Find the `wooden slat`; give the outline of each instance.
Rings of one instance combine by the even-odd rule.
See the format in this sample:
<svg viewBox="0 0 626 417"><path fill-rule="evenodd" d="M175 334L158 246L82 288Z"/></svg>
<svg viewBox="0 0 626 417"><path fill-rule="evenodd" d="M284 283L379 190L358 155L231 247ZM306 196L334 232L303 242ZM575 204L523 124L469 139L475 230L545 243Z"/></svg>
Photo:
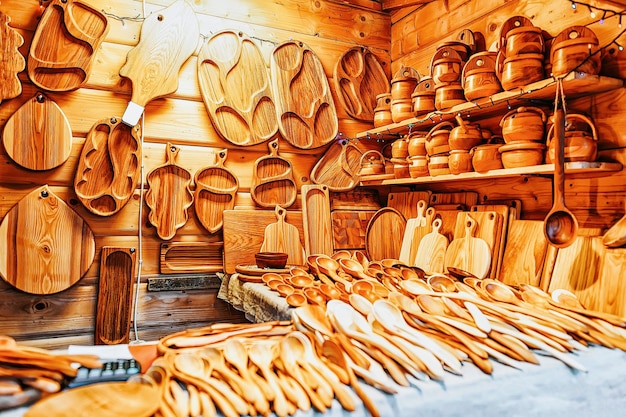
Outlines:
<svg viewBox="0 0 626 417"><path fill-rule="evenodd" d="M389 11L402 8L415 6L425 4L430 2L433 0L383 0L382 4L382 8L387 11Z"/></svg>

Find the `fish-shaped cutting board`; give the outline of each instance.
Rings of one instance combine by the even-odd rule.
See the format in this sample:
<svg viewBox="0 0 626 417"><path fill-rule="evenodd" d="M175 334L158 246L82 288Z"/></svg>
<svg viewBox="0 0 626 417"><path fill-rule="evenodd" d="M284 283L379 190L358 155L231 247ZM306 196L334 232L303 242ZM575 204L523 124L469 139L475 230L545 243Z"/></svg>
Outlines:
<svg viewBox="0 0 626 417"><path fill-rule="evenodd" d="M164 240L171 240L175 235L177 230L183 226L188 220L188 209L193 203L193 195L190 189L192 177L190 172L184 168L176 164L176 158L181 149L168 143L166 149L167 160L165 164L155 168L149 172L146 178L149 188L146 194L146 202L150 210L148 219L151 224L156 227L158 236Z"/></svg>
<svg viewBox="0 0 626 417"><path fill-rule="evenodd" d="M122 123L120 117L110 117L96 122L89 131L79 159L77 170L74 181L74 188L78 198L85 207L94 214L102 216L110 216L120 211L133 195L140 172L140 164L142 152L141 145L141 124L131 127Z"/></svg>
<svg viewBox="0 0 626 417"><path fill-rule="evenodd" d="M51 192L48 186L44 185L32 191L11 208L0 224L0 276L11 285L20 290L32 294L52 294L65 290L74 284L87 272L93 261L95 254L95 239L92 231L87 223L61 199Z"/></svg>
<svg viewBox="0 0 626 417"><path fill-rule="evenodd" d="M270 56L271 77L278 118L279 130L284 139L292 145L302 149L310 149L320 147L331 142L338 134L338 117L327 77L319 59L312 49L302 42L295 39L278 44Z"/></svg>
<svg viewBox="0 0 626 417"><path fill-rule="evenodd" d="M3 142L7 153L12 160L24 168L37 171L48 170L58 167L69 158L72 146L72 130L68 120L60 107L52 100L39 91L35 96L23 104L9 119L4 127Z"/></svg>
<svg viewBox="0 0 626 417"><path fill-rule="evenodd" d="M244 146L253 145L267 141L278 133L278 124L268 71L260 50L250 37L240 31L225 30L215 34L203 44L198 54L197 74L202 97L216 131L226 140L236 145Z"/></svg>
<svg viewBox="0 0 626 417"><path fill-rule="evenodd" d="M0 102L5 99L10 99L19 96L22 91L22 87L21 82L18 77L18 73L24 70L26 63L18 48L23 45L24 39L21 34L10 26L11 17L0 11L0 53L3 63L0 67Z"/></svg>
<svg viewBox="0 0 626 417"><path fill-rule="evenodd" d="M199 28L197 19L193 10L185 0L178 0L166 8L150 15L144 20L141 30L139 43L129 51L125 64L119 71L120 76L128 78L132 81L132 97L122 118L123 122L131 126L137 125L147 103L154 99L175 92L178 87L178 79L180 69L186 60L192 55L196 48L199 36Z"/></svg>

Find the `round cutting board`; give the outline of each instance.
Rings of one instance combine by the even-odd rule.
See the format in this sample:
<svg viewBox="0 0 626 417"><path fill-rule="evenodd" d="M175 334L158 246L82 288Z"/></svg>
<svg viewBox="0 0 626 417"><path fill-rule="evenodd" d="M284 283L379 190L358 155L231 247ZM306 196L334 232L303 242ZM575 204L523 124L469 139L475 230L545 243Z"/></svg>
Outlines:
<svg viewBox="0 0 626 417"><path fill-rule="evenodd" d="M366 230L365 247L369 260L398 259L401 249L403 237L407 222L404 216L396 209L390 207L386 207L377 211L372 217L369 222Z"/></svg>
<svg viewBox="0 0 626 417"><path fill-rule="evenodd" d="M95 241L93 233L86 222L62 200L56 196L45 185L28 194L10 209L0 224L0 276L7 282L19 290L33 294L53 294L69 288L81 278L93 262L95 251Z"/></svg>

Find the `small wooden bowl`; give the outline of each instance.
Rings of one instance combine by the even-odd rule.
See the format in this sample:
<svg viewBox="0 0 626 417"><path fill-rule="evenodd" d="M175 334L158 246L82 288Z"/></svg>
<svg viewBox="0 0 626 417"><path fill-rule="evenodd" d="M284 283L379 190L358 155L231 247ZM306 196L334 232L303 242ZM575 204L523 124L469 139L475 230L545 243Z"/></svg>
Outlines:
<svg viewBox="0 0 626 417"><path fill-rule="evenodd" d="M542 165L544 158L544 152L546 148L545 144L529 141L519 141L503 145L498 149L501 154L502 162L504 168L514 168L538 165Z"/></svg>
<svg viewBox="0 0 626 417"><path fill-rule="evenodd" d="M260 252L255 254L256 265L261 268L281 269L285 267L288 259L288 254L284 253L274 252Z"/></svg>

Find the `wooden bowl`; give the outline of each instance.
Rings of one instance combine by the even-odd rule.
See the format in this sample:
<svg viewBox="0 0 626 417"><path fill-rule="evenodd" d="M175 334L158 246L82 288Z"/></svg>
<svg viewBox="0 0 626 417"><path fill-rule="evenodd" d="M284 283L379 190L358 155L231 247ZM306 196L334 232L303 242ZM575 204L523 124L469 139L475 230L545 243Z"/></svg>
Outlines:
<svg viewBox="0 0 626 417"><path fill-rule="evenodd" d="M456 50L448 46L444 46L437 49L431 61L431 75L436 87L446 84L460 82L464 61Z"/></svg>
<svg viewBox="0 0 626 417"><path fill-rule="evenodd" d="M380 108L376 107L374 114L374 126L379 127L387 125L392 123L393 121L391 112L389 108Z"/></svg>
<svg viewBox="0 0 626 417"><path fill-rule="evenodd" d="M408 158L409 164L409 174L412 179L430 175L429 174L428 165L428 156L413 156Z"/></svg>
<svg viewBox="0 0 626 417"><path fill-rule="evenodd" d="M518 141L513 143L507 144L500 146L498 150L501 154L502 162L504 168L514 168L538 165L542 165L544 158L544 152L546 148L544 144L531 141Z"/></svg>
<svg viewBox="0 0 626 417"><path fill-rule="evenodd" d="M458 174L473 171L472 161L472 157L468 150L452 150L449 155L448 160L449 169L451 174Z"/></svg>
<svg viewBox="0 0 626 417"><path fill-rule="evenodd" d="M287 265L288 254L284 253L274 252L260 252L255 254L256 265L260 268L282 269Z"/></svg>
<svg viewBox="0 0 626 417"><path fill-rule="evenodd" d="M450 156L446 155L436 155L430 157L429 164L428 163L429 174L432 176L446 175L451 173L450 170L448 161Z"/></svg>
<svg viewBox="0 0 626 417"><path fill-rule="evenodd" d="M480 173L503 168L501 154L499 151L501 144L497 144L483 144L471 149L470 154L472 157L472 165L475 171Z"/></svg>

